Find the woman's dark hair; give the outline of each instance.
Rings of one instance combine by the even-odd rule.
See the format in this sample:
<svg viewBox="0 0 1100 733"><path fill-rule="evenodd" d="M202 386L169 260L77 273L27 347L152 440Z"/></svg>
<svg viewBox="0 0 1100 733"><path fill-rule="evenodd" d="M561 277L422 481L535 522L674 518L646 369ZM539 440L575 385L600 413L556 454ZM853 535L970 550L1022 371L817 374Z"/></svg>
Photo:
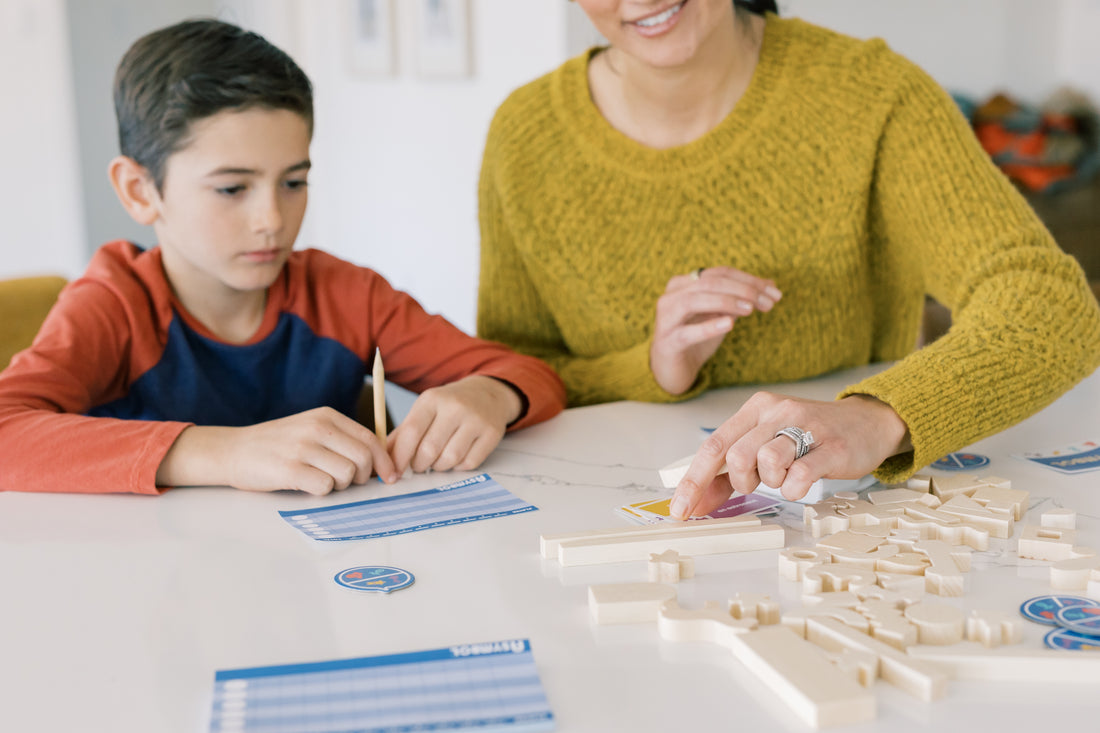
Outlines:
<svg viewBox="0 0 1100 733"><path fill-rule="evenodd" d="M734 0L735 9L739 11L747 11L758 15L762 15L769 12L778 15L779 12L776 0Z"/></svg>
<svg viewBox="0 0 1100 733"><path fill-rule="evenodd" d="M147 168L159 190L163 184L165 163L169 155L186 146L192 123L225 110L241 111L254 107L288 110L299 114L313 130L312 87L306 75L288 55L257 34L211 18L183 22L151 33L135 42L121 60L114 80L114 97L121 152Z"/></svg>

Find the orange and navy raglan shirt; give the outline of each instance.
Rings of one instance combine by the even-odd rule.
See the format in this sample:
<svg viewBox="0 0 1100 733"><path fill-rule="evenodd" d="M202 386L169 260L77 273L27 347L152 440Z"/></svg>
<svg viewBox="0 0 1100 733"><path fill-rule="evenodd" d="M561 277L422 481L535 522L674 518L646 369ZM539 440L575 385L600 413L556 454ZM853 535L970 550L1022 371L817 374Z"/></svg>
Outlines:
<svg viewBox="0 0 1100 733"><path fill-rule="evenodd" d="M387 379L417 393L474 374L496 377L517 388L526 402L526 412L509 429L520 428L550 418L565 406L564 387L555 372L540 360L516 354L503 345L469 336L438 315L429 315L410 295L394 289L380 274L313 249L293 252L278 279L269 289L262 325L249 341L240 345L220 340L182 308L165 277L159 247L146 250L120 240L100 247L83 276L65 288L31 347L17 355L0 375L0 490L159 493L155 472L178 435L189 425L246 426L327 405L352 417L377 346L384 358Z"/></svg>

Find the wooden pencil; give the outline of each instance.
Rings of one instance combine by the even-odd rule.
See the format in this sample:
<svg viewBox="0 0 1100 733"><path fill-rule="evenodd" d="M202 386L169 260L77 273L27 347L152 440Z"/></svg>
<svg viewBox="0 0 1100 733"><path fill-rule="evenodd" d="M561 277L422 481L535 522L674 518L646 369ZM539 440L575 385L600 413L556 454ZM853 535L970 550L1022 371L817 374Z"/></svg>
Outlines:
<svg viewBox="0 0 1100 733"><path fill-rule="evenodd" d="M380 350L376 348L372 370L373 398L375 433L382 444L386 445L387 435L387 419L384 389L385 375Z"/></svg>

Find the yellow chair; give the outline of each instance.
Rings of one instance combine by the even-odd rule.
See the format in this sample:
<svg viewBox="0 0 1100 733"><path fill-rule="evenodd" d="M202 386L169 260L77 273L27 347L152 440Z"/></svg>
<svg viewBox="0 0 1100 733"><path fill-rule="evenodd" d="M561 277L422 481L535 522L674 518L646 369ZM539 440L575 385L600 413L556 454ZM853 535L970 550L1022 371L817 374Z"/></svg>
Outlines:
<svg viewBox="0 0 1100 733"><path fill-rule="evenodd" d="M67 281L59 276L42 276L0 281L0 369L6 368L16 353L30 346L45 318Z"/></svg>

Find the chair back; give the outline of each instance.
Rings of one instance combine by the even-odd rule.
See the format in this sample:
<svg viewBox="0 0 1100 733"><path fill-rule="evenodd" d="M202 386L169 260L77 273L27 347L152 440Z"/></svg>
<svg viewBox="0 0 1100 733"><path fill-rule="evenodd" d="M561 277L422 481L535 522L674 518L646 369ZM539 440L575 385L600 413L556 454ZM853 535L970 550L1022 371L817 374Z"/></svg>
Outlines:
<svg viewBox="0 0 1100 733"><path fill-rule="evenodd" d="M59 276L41 276L0 281L0 369L6 368L15 354L30 346L47 315L67 281Z"/></svg>

